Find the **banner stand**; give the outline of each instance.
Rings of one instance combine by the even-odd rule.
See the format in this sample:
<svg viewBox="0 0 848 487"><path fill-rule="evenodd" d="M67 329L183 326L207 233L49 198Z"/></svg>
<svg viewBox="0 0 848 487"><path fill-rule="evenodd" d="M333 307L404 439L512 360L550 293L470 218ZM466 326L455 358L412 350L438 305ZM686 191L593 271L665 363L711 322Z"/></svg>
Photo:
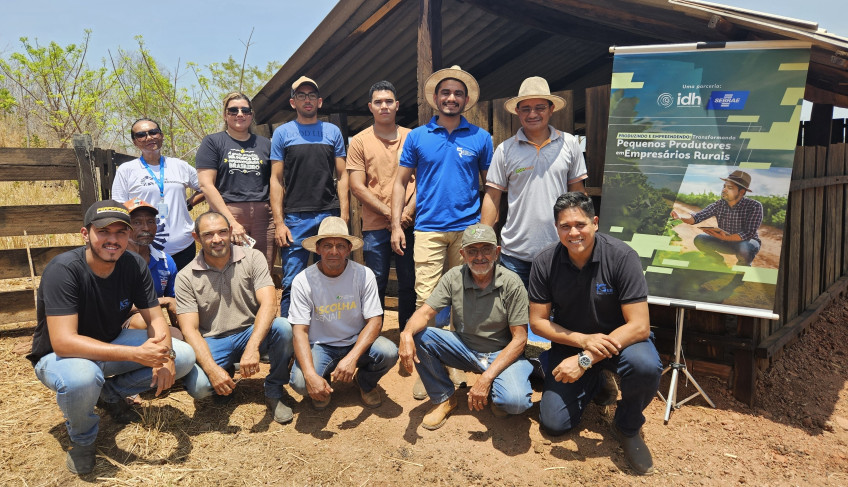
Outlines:
<svg viewBox="0 0 848 487"><path fill-rule="evenodd" d="M714 403L700 386L693 376L687 369L684 359L681 363L683 327L685 308L680 306L674 306L676 309L676 322L674 360L663 370L662 374L665 375L670 369L672 373L669 388L668 397L666 398L657 390L657 394L666 404L664 420L664 424L667 425L669 421L672 408L679 409L683 404L700 395L708 402L711 407L716 408ZM677 383L679 379L679 375L681 370L698 391L680 402L677 402Z"/></svg>

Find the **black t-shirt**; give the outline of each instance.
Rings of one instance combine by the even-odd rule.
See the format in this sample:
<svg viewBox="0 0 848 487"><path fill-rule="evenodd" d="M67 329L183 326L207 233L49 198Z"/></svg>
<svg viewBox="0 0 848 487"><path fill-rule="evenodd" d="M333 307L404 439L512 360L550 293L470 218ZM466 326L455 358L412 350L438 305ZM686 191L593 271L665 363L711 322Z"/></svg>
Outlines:
<svg viewBox="0 0 848 487"><path fill-rule="evenodd" d="M78 334L106 342L111 342L119 335L133 305L140 309L158 307L158 300L147 265L141 257L131 252L124 252L118 260L112 273L107 278L100 278L92 272L85 259L85 247L81 247L56 256L45 268L37 294L37 326L33 337L32 352L26 357L35 365L43 356L53 352L46 320L46 316L78 315Z"/></svg>
<svg viewBox="0 0 848 487"><path fill-rule="evenodd" d="M625 323L620 305L647 301L648 289L638 254L623 241L596 232L594 249L590 260L579 270L569 259L567 249L559 242L544 249L535 258L532 264L529 283L529 298L531 302L552 304L553 321L567 329L581 333L609 333ZM565 347L554 342L552 348Z"/></svg>
<svg viewBox="0 0 848 487"><path fill-rule="evenodd" d="M254 134L246 141L237 141L224 131L206 136L198 149L195 160L197 169L213 169L217 171L215 185L225 202L269 202L269 183L271 175L270 152L271 143L269 139Z"/></svg>

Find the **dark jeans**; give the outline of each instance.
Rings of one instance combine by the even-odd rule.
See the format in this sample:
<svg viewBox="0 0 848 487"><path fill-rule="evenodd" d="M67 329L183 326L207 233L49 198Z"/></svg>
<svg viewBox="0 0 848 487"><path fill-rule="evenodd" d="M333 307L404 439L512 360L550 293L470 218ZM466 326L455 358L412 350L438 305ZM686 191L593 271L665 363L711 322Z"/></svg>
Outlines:
<svg viewBox="0 0 848 487"><path fill-rule="evenodd" d="M176 267L178 271L187 265L195 258L196 254L196 246L194 241L189 246L182 250L176 253L171 256L175 263Z"/></svg>
<svg viewBox="0 0 848 487"><path fill-rule="evenodd" d="M416 295L414 287L415 283L415 273L413 252L407 250L402 257L394 253L391 248L391 230L383 229L384 230L363 231L363 252L365 264L374 272L378 288L381 305L385 309L385 295L388 282L392 257L394 257L398 289L398 321L400 332L404 329L406 323L415 310ZM411 227L404 231L408 249L414 248L414 233Z"/></svg>
<svg viewBox="0 0 848 487"><path fill-rule="evenodd" d="M723 260L719 253L728 254L734 254L737 258L737 265L750 266L753 261L760 250L761 245L759 241L752 239L735 242L722 240L713 236L704 234L700 234L695 236L693 244L707 256L711 256Z"/></svg>
<svg viewBox="0 0 848 487"><path fill-rule="evenodd" d="M540 404L540 422L545 431L553 435L561 435L577 426L585 409L603 384L602 369L610 370L618 374L621 380L621 391L622 397L617 404L614 421L624 436L631 437L636 435L645 421L643 411L652 400L658 389L662 368L662 364L653 342L653 332L650 339L628 346L617 355L594 364L580 379L573 383L556 382L551 371L563 360L578 353L579 349L568 347L558 347L550 351L548 363L545 368L545 381L544 390Z"/></svg>

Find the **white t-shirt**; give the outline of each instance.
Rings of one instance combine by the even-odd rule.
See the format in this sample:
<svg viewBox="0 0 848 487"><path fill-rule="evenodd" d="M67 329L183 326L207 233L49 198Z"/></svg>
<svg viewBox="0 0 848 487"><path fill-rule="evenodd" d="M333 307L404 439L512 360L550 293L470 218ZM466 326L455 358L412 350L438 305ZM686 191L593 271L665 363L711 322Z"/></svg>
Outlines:
<svg viewBox="0 0 848 487"><path fill-rule="evenodd" d="M345 269L340 276L331 278L323 274L315 263L296 275L292 283L291 294L291 302L288 319L292 325L308 325L310 346L317 343L334 346L346 346L354 344L368 319L383 314L374 273L368 268L349 259Z"/></svg>
<svg viewBox="0 0 848 487"><path fill-rule="evenodd" d="M183 250L193 243L192 235L193 221L185 202L187 187L199 191L199 186L196 169L186 162L179 159L167 157L164 164L164 201L168 208L167 219L161 213L158 217L157 234L152 246L171 255ZM137 197L158 208L161 198L158 184L143 165L140 158L121 164L116 172L111 191L112 198L122 203ZM146 161L155 177L159 180L160 174L159 161Z"/></svg>

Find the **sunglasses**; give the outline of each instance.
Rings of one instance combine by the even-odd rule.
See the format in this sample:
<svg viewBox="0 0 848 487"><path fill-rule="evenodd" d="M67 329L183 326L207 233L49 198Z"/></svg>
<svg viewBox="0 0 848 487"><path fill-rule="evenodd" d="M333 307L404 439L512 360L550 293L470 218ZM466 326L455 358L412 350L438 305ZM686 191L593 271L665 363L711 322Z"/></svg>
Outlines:
<svg viewBox="0 0 848 487"><path fill-rule="evenodd" d="M152 137L162 134L162 130L159 128L155 128L150 130L141 132L136 132L132 134L132 139L141 139L145 138L149 136Z"/></svg>
<svg viewBox="0 0 848 487"><path fill-rule="evenodd" d="M240 111L243 115L251 115L253 110L249 107L228 107L226 110L228 115L238 115Z"/></svg>

